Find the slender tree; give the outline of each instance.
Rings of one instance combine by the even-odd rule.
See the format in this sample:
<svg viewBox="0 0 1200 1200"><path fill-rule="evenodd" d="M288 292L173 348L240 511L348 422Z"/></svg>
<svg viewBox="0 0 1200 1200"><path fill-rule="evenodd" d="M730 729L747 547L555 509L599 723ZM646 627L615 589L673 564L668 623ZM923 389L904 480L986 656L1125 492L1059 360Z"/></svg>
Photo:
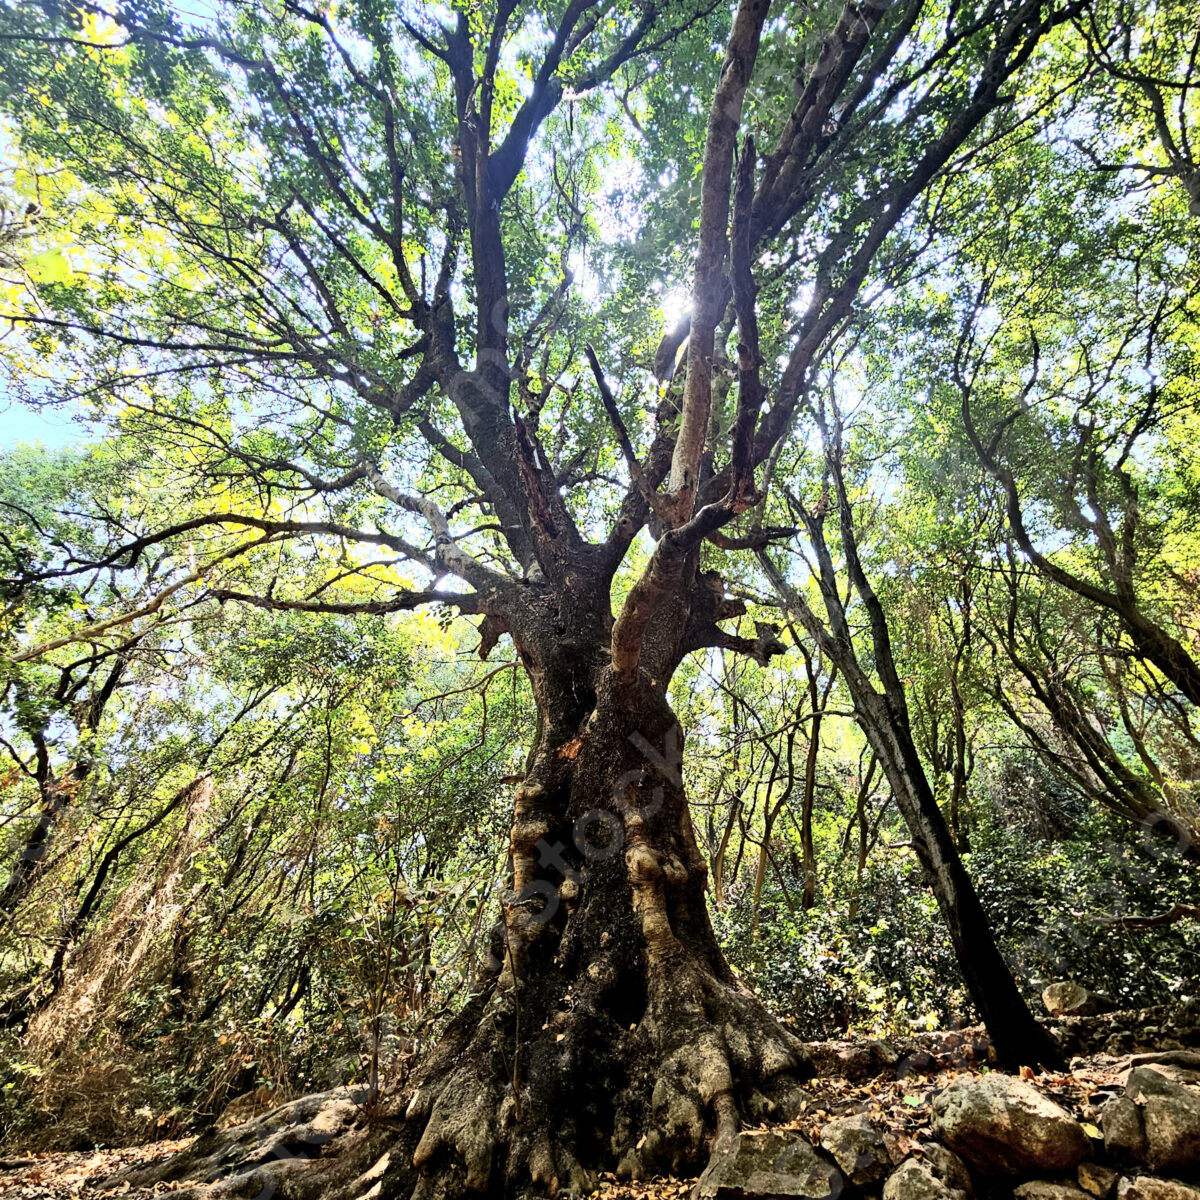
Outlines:
<svg viewBox="0 0 1200 1200"><path fill-rule="evenodd" d="M824 477L821 498L812 509L793 497L792 502L807 531L823 618L764 548L757 553L764 570L785 605L838 668L853 701L856 718L875 755L912 837L912 844L948 928L968 990L994 1036L1000 1054L1010 1062L1026 1057L1051 1062L1058 1057L1046 1034L1034 1020L995 941L989 922L958 852L953 833L938 804L915 739L904 685L900 676L887 613L864 567L846 461L845 420L833 388L828 395L809 402L809 414L823 444ZM845 571L840 573L825 529L827 518L833 515ZM856 638L850 600L856 599L865 617L866 633Z"/></svg>

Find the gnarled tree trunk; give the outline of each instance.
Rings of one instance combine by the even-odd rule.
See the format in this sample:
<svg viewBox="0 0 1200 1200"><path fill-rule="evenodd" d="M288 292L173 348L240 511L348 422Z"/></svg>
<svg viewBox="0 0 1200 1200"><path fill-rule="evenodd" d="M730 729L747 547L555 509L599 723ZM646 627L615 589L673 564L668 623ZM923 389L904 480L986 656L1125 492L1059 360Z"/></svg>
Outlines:
<svg viewBox="0 0 1200 1200"><path fill-rule="evenodd" d="M498 937L494 981L421 1073L407 1116L427 1121L414 1160L436 1183L418 1189L417 1196L455 1194L439 1190L457 1164L467 1191L533 1182L547 1188L583 1185L588 1172L614 1164L634 1176L655 1168L680 1172L703 1164L711 1139L733 1135L744 1115L757 1119L790 1111L805 1060L800 1046L734 976L715 941L704 902L708 871L697 847L680 775L682 733L659 684L643 676L626 687L604 668L576 721L548 721L528 775L517 791L512 836L513 888Z"/></svg>

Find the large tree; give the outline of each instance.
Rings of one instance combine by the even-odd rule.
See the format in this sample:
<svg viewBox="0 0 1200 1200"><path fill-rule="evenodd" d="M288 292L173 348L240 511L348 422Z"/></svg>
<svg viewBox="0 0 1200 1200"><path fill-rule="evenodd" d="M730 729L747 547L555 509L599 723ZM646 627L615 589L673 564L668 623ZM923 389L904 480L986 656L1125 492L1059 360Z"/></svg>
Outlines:
<svg viewBox="0 0 1200 1200"><path fill-rule="evenodd" d="M173 450L161 478L174 512L129 512L108 546L22 571L11 586L133 571L152 555L152 583L133 602L79 623L67 639L102 644L182 599L316 613L387 613L433 603L480 619L481 655L510 637L529 679L539 719L525 774L513 797L510 891L495 931L492 975L416 1075L401 1133L379 1125L339 1171L379 1164L355 1186L430 1197L581 1186L601 1166L690 1168L745 1121L788 1110L804 1067L803 1050L734 976L715 941L705 906L706 877L679 771L684 737L666 694L684 657L710 646L763 661L784 649L772 626L734 633L722 625L746 613L705 557L756 551L788 533L763 521L780 446L817 410L803 400L868 287L893 286L919 259L939 206L930 188L1025 128L1053 92L1045 64L1087 55L1064 33L1082 4L1032 0L796 6L502 1L445 11L365 0L337 8L285 0L181 16L152 4L15 6L4 11L5 89L29 186L76 247L8 316L26 333L26 386L82 397L109 419ZM1004 965L928 786L906 806L975 1003L1009 1064L1052 1054ZM857 671L898 782L918 766L883 628L872 631L885 701L852 655L836 658ZM690 271L690 318L658 341L664 295ZM287 1172L290 1190L332 1195L330 1178ZM875 611L847 535L851 581ZM24 648L27 662L59 642Z"/></svg>

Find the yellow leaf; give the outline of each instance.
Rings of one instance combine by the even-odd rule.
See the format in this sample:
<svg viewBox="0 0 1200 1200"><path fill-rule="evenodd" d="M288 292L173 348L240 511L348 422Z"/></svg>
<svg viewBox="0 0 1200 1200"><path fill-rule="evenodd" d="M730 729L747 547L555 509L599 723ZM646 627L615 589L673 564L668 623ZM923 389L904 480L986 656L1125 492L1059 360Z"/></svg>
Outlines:
<svg viewBox="0 0 1200 1200"><path fill-rule="evenodd" d="M49 250L33 255L25 261L25 268L29 276L36 283L53 284L69 282L73 276L73 270L68 256L62 250Z"/></svg>

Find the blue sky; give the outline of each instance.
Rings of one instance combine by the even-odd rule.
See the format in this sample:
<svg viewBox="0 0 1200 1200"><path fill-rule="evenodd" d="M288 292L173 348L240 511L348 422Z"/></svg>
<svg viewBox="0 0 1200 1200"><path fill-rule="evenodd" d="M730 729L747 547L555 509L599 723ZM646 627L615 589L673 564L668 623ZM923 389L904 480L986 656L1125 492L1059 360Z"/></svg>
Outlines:
<svg viewBox="0 0 1200 1200"><path fill-rule="evenodd" d="M8 449L22 442L29 443L40 442L48 448L62 447L82 440L85 432L73 421L65 409L34 410L16 401L0 399L0 449Z"/></svg>

